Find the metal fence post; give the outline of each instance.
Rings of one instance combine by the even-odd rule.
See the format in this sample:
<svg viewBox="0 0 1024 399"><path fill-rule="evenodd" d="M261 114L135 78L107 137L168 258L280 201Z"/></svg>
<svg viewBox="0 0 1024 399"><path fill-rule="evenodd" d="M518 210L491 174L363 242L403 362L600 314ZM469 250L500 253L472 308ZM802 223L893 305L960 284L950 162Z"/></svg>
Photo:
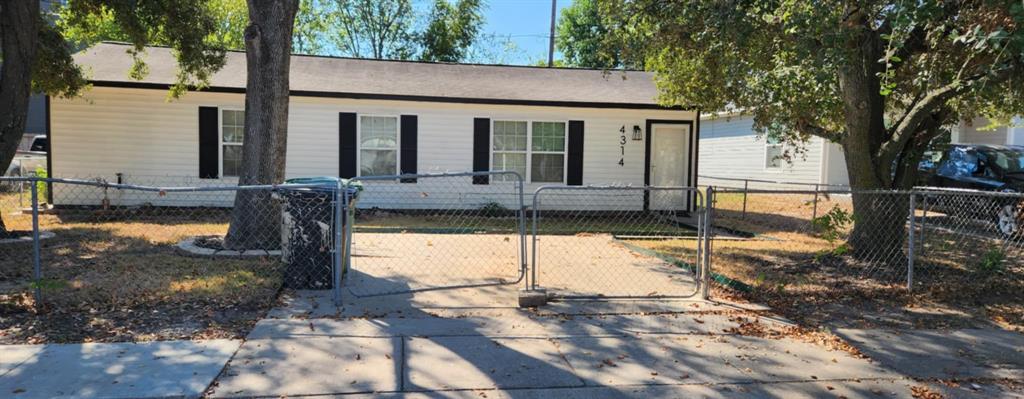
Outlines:
<svg viewBox="0 0 1024 399"><path fill-rule="evenodd" d="M742 208L741 219L745 219L747 208L747 200L749 180L744 179L744 183L743 198Z"/></svg>
<svg viewBox="0 0 1024 399"><path fill-rule="evenodd" d="M714 194L714 188L710 185L706 190L705 199L706 207L705 205L704 230L704 241L703 262L701 276L701 298L705 300L709 300L710 277L712 249L711 242L713 238L712 227L712 214L711 207L706 204L713 204Z"/></svg>
<svg viewBox="0 0 1024 399"><path fill-rule="evenodd" d="M343 259L348 255L343 253L345 250L346 236L344 230L347 225L346 214L348 198L346 191L345 183L339 181L335 189L335 207L334 211L335 223L335 240L334 247L335 255L333 261L334 278L333 291L334 302L336 306L341 306L341 288L343 269Z"/></svg>
<svg viewBox="0 0 1024 399"><path fill-rule="evenodd" d="M33 271L35 283L34 294L34 299L36 306L40 306L42 302L41 286L42 282L40 247L39 216L38 184L41 180L37 178L32 178L31 181L32 228L33 242Z"/></svg>
<svg viewBox="0 0 1024 399"><path fill-rule="evenodd" d="M907 272L907 287L908 293L912 291L914 268L914 237L916 205L916 195L911 191L909 201L909 217L908 240L908 250L907 257L908 255Z"/></svg>
<svg viewBox="0 0 1024 399"><path fill-rule="evenodd" d="M533 194L532 207L532 230L531 253L532 259L530 271L530 290L536 290L537 286L536 282L537 266L537 243L538 221L540 210L539 204L540 188Z"/></svg>

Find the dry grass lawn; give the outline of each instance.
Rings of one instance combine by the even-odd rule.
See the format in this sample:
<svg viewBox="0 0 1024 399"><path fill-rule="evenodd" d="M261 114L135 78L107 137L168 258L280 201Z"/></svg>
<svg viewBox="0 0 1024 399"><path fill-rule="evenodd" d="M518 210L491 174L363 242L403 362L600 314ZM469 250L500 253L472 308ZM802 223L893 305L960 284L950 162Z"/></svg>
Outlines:
<svg viewBox="0 0 1024 399"><path fill-rule="evenodd" d="M847 255L832 253L843 242L830 243L819 236L811 226L811 210L807 195L749 194L746 215L742 215L742 194L730 193L719 198L715 224L729 229L755 233L755 238L743 240L715 240L712 264L713 271L752 287L748 292L733 289L721 290L719 294L768 305L784 316L805 326L912 327L938 328L993 325L1024 332L1024 252L1017 242L1006 242L978 234L966 235L931 227L915 262L915 288L911 296L905 288L906 258L901 255L879 258L870 262L858 261ZM693 240L637 241L632 243L677 257L692 257L696 247ZM850 210L849 197L834 196L819 204L819 215L835 206Z"/></svg>
<svg viewBox="0 0 1024 399"><path fill-rule="evenodd" d="M41 241L43 282L33 284L31 242L0 245L0 343L123 341L225 337L238 337L272 304L281 285L279 260L267 258L231 259L192 256L176 248L175 244L188 236L224 234L227 229L226 212L169 211L153 216L134 211L104 212L90 210L41 215L40 229L55 233L55 237ZM5 194L0 199L4 219L11 230L31 229L31 217L18 214L16 194ZM42 289L44 302L36 306L30 294L35 285Z"/></svg>

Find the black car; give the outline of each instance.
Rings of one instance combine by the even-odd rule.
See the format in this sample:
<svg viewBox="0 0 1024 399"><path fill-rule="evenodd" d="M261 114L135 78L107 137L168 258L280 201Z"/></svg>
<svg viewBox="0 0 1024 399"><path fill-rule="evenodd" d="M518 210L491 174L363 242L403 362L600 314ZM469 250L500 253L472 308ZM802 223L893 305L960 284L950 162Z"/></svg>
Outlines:
<svg viewBox="0 0 1024 399"><path fill-rule="evenodd" d="M947 146L937 151L929 151L919 165L920 178L919 186L990 191L1009 193L1024 193L1024 146L978 145L957 144ZM1020 198L1013 196L998 196L967 195L963 196L935 196L931 207L948 214L960 214L992 221L999 232L1005 235L1012 235L1021 232L1023 225Z"/></svg>

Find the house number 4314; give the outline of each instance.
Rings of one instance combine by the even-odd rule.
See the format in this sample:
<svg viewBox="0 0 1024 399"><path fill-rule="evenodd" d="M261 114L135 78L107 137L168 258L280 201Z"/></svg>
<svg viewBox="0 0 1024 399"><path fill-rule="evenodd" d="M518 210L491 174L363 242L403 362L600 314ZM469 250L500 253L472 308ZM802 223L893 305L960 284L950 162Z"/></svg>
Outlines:
<svg viewBox="0 0 1024 399"><path fill-rule="evenodd" d="M624 155L625 145L627 141L625 125L620 128L620 136L619 140L620 150L620 159L618 163L620 167L624 167Z"/></svg>

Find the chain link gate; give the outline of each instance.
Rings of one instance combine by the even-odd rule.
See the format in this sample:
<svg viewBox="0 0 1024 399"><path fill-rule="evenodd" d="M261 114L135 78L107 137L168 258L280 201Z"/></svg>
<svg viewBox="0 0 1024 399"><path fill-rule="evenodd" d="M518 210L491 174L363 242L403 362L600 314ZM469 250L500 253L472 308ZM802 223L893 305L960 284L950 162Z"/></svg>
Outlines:
<svg viewBox="0 0 1024 399"><path fill-rule="evenodd" d="M345 251L342 287L355 297L402 294L420 291L522 283L526 273L525 230L522 177L518 173L509 171L496 171L356 177L350 180L349 184L363 186L356 206L348 206L350 223L346 227L350 249Z"/></svg>
<svg viewBox="0 0 1024 399"><path fill-rule="evenodd" d="M550 297L590 299L639 298L672 298L707 297L707 278L710 266L710 219L704 193L691 187L548 186L535 191L532 200L532 266L529 286L531 290L546 289ZM659 245L670 242L675 251L664 251Z"/></svg>

